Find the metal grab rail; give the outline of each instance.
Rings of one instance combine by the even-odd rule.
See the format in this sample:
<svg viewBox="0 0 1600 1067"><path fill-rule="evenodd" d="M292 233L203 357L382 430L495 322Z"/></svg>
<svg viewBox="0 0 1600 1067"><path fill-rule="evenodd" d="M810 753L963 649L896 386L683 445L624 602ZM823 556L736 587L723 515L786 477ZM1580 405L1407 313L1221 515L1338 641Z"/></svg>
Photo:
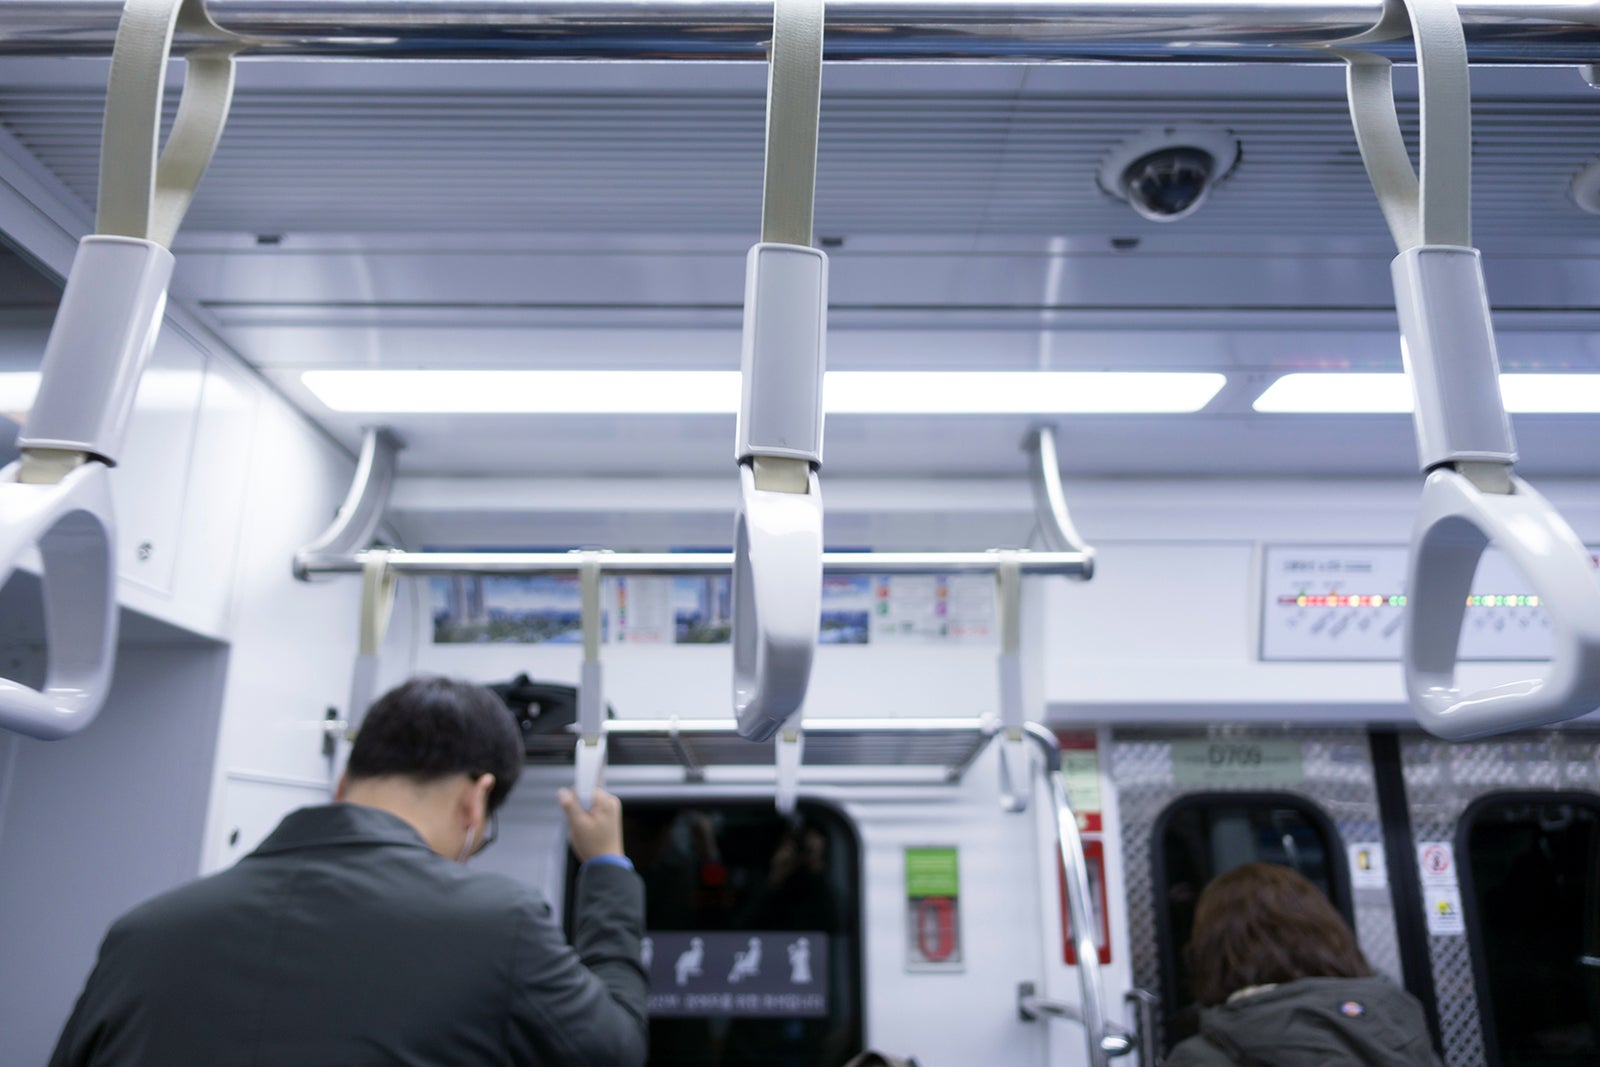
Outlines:
<svg viewBox="0 0 1600 1067"><path fill-rule="evenodd" d="M1019 993L1019 1011L1025 1019L1046 1013L1080 1022L1084 1026L1091 1067L1107 1067L1110 1058L1123 1056L1134 1050L1134 1041L1127 1033L1107 1020L1105 995L1094 932L1097 928L1090 904L1092 898L1080 832L1061 774L1060 747L1051 732L1036 723L1027 724L1026 732L1044 756L1044 771L1050 786L1058 854L1064 867L1068 913L1077 954L1081 1004L1077 1008L1029 998L1027 992Z"/></svg>
<svg viewBox="0 0 1600 1067"><path fill-rule="evenodd" d="M1371 31L1385 16L1383 0L1297 0L1293 3L1218 3L1214 0L1041 0L1000 6L990 0L829 0L827 46L828 60L1040 62L1071 60L1171 61L1184 63L1278 61L1305 63L1335 59L1320 48ZM457 0L208 0L210 15L226 31L244 38L239 54L284 58L297 57L764 61L772 26L773 0L484 0L466 5ZM1478 63L1590 65L1600 53L1600 23L1591 0L1467 0L1460 4L1471 58ZM121 5L113 0L6 0L0 7L0 56L105 56L110 52ZM1403 32L1394 43L1377 46L1381 53L1410 58ZM204 41L184 35L174 49L184 55Z"/></svg>
<svg viewBox="0 0 1600 1067"><path fill-rule="evenodd" d="M888 574L996 574L1005 557L1015 558L1022 575L1080 576L1092 565L1086 554L1018 550L1006 552L896 552L822 553L823 573L865 575ZM579 574L582 563L579 553L408 552L391 550L385 555L389 568L396 574L415 576L484 575L549 576ZM606 553L600 563L601 573L617 576L694 576L732 572L734 561L733 553L617 553ZM367 552L343 556L305 557L299 561L305 576L361 573Z"/></svg>

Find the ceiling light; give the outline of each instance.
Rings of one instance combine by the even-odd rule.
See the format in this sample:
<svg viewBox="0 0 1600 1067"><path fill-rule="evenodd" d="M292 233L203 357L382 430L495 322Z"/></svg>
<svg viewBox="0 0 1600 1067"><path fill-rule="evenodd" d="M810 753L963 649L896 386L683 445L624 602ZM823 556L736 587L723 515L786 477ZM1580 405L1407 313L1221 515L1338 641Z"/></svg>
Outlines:
<svg viewBox="0 0 1600 1067"><path fill-rule="evenodd" d="M739 405L741 375L728 371L320 370L303 372L302 382L327 407L342 412L563 414L735 414ZM1226 379L1221 373L1157 372L1021 372L828 372L825 381L825 409L832 414L1036 414L1179 413L1199 410L1220 390Z"/></svg>
<svg viewBox="0 0 1600 1067"><path fill-rule="evenodd" d="M1508 412L1536 414L1553 413L1600 413L1600 374L1589 373L1501 374L1500 382L1504 406Z"/></svg>
<svg viewBox="0 0 1600 1067"><path fill-rule="evenodd" d="M728 414L737 412L740 400L740 374L727 371L347 370L316 370L303 373L302 382L324 404L335 411L409 413L654 414Z"/></svg>
<svg viewBox="0 0 1600 1067"><path fill-rule="evenodd" d="M1413 408L1413 395L1405 374L1320 372L1284 374L1257 398L1253 409L1265 413L1336 414L1409 414ZM1507 373L1500 376L1502 399L1506 412L1516 414L1600 413L1600 373L1560 374Z"/></svg>
<svg viewBox="0 0 1600 1067"><path fill-rule="evenodd" d="M1226 383L1221 373L1160 372L951 372L829 372L825 387L825 409L831 414L1060 414L1185 413L1202 409Z"/></svg>
<svg viewBox="0 0 1600 1067"><path fill-rule="evenodd" d="M1253 403L1254 410L1265 413L1364 413L1409 414L1414 406L1408 378L1402 373L1288 373L1276 380Z"/></svg>
<svg viewBox="0 0 1600 1067"><path fill-rule="evenodd" d="M0 372L0 413L22 413L31 410L39 385L41 375L36 371L23 371L19 372Z"/></svg>

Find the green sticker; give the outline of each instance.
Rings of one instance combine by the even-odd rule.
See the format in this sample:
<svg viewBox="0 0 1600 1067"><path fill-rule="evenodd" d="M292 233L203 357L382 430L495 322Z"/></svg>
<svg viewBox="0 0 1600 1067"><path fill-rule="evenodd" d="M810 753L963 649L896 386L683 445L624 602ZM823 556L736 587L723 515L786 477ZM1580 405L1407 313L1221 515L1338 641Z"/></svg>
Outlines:
<svg viewBox="0 0 1600 1067"><path fill-rule="evenodd" d="M938 897L958 897L959 890L958 850L952 847L942 848L906 848L905 856L906 897L911 898Z"/></svg>

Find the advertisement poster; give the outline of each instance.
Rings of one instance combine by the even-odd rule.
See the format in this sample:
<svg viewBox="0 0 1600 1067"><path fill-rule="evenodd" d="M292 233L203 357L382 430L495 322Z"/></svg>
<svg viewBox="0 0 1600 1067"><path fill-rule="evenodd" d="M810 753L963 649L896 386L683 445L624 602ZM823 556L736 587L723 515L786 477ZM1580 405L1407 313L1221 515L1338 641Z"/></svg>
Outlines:
<svg viewBox="0 0 1600 1067"><path fill-rule="evenodd" d="M988 575L881 575L874 578L874 600L871 637L874 642L914 643L993 643L996 633L994 580Z"/></svg>
<svg viewBox="0 0 1600 1067"><path fill-rule="evenodd" d="M870 635L870 622L874 599L874 580L866 576L825 576L823 580L819 644L868 644Z"/></svg>
<svg viewBox="0 0 1600 1067"><path fill-rule="evenodd" d="M582 643L582 623L579 578L574 577L491 577L465 575L433 578L429 582L434 643Z"/></svg>
<svg viewBox="0 0 1600 1067"><path fill-rule="evenodd" d="M671 579L671 605L674 627L674 642L680 644L725 644L731 640L731 577L724 575L713 576L679 577Z"/></svg>
<svg viewBox="0 0 1600 1067"><path fill-rule="evenodd" d="M615 623L616 641L623 644L671 644L675 638L675 625L672 600L672 578L641 577L609 579L606 593L609 612Z"/></svg>
<svg viewBox="0 0 1600 1067"><path fill-rule="evenodd" d="M818 642L825 645L908 644L994 644L996 637L994 581L987 575L931 576L918 575L828 576L822 582ZM580 643L582 626L578 576L530 577L459 575L429 579L433 643ZM669 578L649 577L607 578L602 594L604 640L621 644L654 645L728 644L732 629L732 581L728 574Z"/></svg>

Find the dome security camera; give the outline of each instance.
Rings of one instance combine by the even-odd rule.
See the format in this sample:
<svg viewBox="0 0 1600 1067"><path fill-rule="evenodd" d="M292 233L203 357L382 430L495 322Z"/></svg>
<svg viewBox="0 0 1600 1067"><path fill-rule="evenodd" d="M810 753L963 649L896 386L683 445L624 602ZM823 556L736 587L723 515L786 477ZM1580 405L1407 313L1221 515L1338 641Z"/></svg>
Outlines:
<svg viewBox="0 0 1600 1067"><path fill-rule="evenodd" d="M1212 189L1235 170L1240 157L1240 144L1227 130L1200 128L1169 128L1137 136L1118 146L1102 164L1097 178L1103 191L1129 204L1141 217L1156 222L1172 222L1194 213L1204 202Z"/></svg>

